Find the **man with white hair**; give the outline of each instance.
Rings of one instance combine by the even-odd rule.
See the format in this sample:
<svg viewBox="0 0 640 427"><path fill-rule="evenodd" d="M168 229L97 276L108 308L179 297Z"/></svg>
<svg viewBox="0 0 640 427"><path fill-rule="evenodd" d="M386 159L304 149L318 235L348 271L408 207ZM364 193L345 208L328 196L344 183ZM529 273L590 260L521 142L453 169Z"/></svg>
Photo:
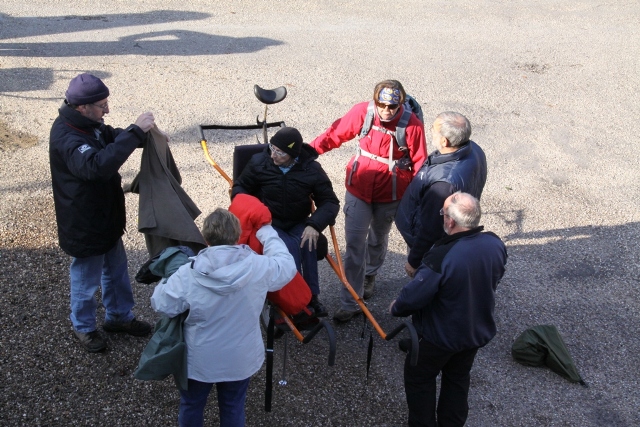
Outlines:
<svg viewBox="0 0 640 427"><path fill-rule="evenodd" d="M465 116L456 112L443 112L437 116L430 130L431 140L436 149L423 164L402 197L395 216L395 223L409 248L405 271L412 278L424 255L438 239L444 236L442 219L438 212L446 198L457 191L464 191L480 199L487 178L487 166L484 152L475 142L470 140L471 132L471 124Z"/></svg>
<svg viewBox="0 0 640 427"><path fill-rule="evenodd" d="M417 365L411 367L409 350L405 361L404 370L405 390L409 412L408 426L464 426L468 413L468 394L470 383L470 372L478 349L488 343L496 335L496 325L494 320L495 290L505 271L507 254L505 246L498 236L489 232L482 232L483 227L479 225L481 212L478 200L468 193L457 192L446 199L440 213L443 218L445 237L437 241L423 259L412 281L404 286L396 300L391 303L389 310L392 315L402 317L411 315L413 324L419 337L419 349ZM440 394L436 409L436 378L442 372Z"/></svg>

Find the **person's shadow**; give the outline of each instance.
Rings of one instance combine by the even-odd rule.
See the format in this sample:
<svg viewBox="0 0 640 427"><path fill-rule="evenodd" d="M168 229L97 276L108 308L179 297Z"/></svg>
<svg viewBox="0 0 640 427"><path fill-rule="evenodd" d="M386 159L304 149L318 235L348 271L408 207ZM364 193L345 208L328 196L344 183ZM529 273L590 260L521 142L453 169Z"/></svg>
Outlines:
<svg viewBox="0 0 640 427"><path fill-rule="evenodd" d="M128 36L121 37L114 41L108 41L22 42L0 43L0 56L17 57L57 57L134 55L175 56L212 55L255 52L270 46L283 44L279 41L261 37L230 37L186 30L172 30L143 32ZM97 32L116 28L205 19L212 16L208 14L183 11L154 11L140 14L122 14L87 16L75 16L14 18L0 13L0 39L11 39L41 35L64 34L84 32Z"/></svg>
<svg viewBox="0 0 640 427"><path fill-rule="evenodd" d="M0 55L15 57L65 57L88 56L139 55L164 56L175 56L214 55L255 52L270 46L283 44L279 41L261 37L237 37L221 36L183 30L162 31L143 33L119 38L117 41L97 41L49 42L0 43Z"/></svg>
<svg viewBox="0 0 640 427"><path fill-rule="evenodd" d="M265 48L282 44L281 41L260 37L235 37L216 35L206 33L175 29L171 30L143 32L108 41L22 42L10 42L0 43L0 56L9 57L51 57L135 55L172 56L216 55L256 52ZM14 39L46 35L104 31L122 27L148 25L206 19L211 14L183 11L153 11L139 14L121 14L86 16L28 17L15 18L0 12L0 40ZM0 95L23 98L23 96L9 93L45 90L51 87L56 77L54 68L21 68L0 68ZM109 77L108 73L88 70L94 74L103 79ZM76 70L79 73L87 70Z"/></svg>
<svg viewBox="0 0 640 427"><path fill-rule="evenodd" d="M96 31L112 29L122 27L202 20L209 18L211 14L198 12L184 11L158 10L141 13L124 14L88 15L70 15L43 17L14 17L4 13L0 13L0 39L10 39L45 35L66 34L71 32Z"/></svg>

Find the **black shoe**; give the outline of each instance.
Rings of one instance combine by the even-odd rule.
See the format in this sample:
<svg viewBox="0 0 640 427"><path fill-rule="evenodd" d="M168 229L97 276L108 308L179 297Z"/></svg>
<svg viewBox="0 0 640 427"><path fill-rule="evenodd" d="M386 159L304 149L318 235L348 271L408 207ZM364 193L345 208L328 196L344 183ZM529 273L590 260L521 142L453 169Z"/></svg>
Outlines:
<svg viewBox="0 0 640 427"><path fill-rule="evenodd" d="M328 312L324 306L319 300L317 295L313 295L309 305L314 311L316 317L326 317L328 316Z"/></svg>
<svg viewBox="0 0 640 427"><path fill-rule="evenodd" d="M111 323L111 322L103 324L103 330L107 332L113 333L120 332L124 332L130 335L140 337L148 335L152 330L152 325L146 322L140 321L134 318L130 322L122 323Z"/></svg>
<svg viewBox="0 0 640 427"><path fill-rule="evenodd" d="M404 353L408 353L411 349L412 345L411 339L407 338L405 338L400 340L399 339L398 345L400 350L404 352Z"/></svg>
<svg viewBox="0 0 640 427"><path fill-rule="evenodd" d="M292 322L296 325L307 321L312 318L316 317L315 312L315 311L312 307L308 306L307 306L297 314L289 316Z"/></svg>
<svg viewBox="0 0 640 427"><path fill-rule="evenodd" d="M92 353L96 353L102 351L107 347L106 343L98 331L93 331L88 333L84 333L74 330L75 335L86 350Z"/></svg>

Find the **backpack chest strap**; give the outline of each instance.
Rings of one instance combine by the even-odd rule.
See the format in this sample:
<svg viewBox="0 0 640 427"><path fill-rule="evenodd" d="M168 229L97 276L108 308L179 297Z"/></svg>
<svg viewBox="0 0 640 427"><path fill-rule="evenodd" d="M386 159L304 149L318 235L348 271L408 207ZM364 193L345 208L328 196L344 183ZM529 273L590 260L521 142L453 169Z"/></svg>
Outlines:
<svg viewBox="0 0 640 427"><path fill-rule="evenodd" d="M373 124L372 129L382 133L395 137L396 133L395 131L392 131L383 127L378 126Z"/></svg>
<svg viewBox="0 0 640 427"><path fill-rule="evenodd" d="M363 156L377 161L384 164L389 165L389 170L391 171L395 165L396 161L389 158L376 155L366 151L359 147L358 147L357 151L356 156Z"/></svg>
<svg viewBox="0 0 640 427"><path fill-rule="evenodd" d="M396 192L397 180L396 172L397 166L397 160L392 160L392 154L390 152L391 158L387 158L375 155L357 146L356 152L352 166L351 172L348 178L348 185L351 185L352 177L358 167L358 160L360 156L363 156L387 165L392 175L392 200L397 200L397 190Z"/></svg>

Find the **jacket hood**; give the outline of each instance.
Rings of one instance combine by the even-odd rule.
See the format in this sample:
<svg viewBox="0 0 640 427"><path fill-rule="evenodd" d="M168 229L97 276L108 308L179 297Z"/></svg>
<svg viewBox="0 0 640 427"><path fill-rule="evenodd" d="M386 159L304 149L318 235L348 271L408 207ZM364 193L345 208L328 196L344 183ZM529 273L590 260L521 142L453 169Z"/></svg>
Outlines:
<svg viewBox="0 0 640 427"><path fill-rule="evenodd" d="M300 161L300 163L304 163L308 161L312 161L316 160L319 156L316 150L310 145L306 143L305 142L302 146L301 152L299 157Z"/></svg>
<svg viewBox="0 0 640 427"><path fill-rule="evenodd" d="M220 295L227 295L236 292L252 281L250 256L255 253L246 245L224 245L220 246L209 247L200 251L192 266L194 272L193 276L200 285Z"/></svg>

